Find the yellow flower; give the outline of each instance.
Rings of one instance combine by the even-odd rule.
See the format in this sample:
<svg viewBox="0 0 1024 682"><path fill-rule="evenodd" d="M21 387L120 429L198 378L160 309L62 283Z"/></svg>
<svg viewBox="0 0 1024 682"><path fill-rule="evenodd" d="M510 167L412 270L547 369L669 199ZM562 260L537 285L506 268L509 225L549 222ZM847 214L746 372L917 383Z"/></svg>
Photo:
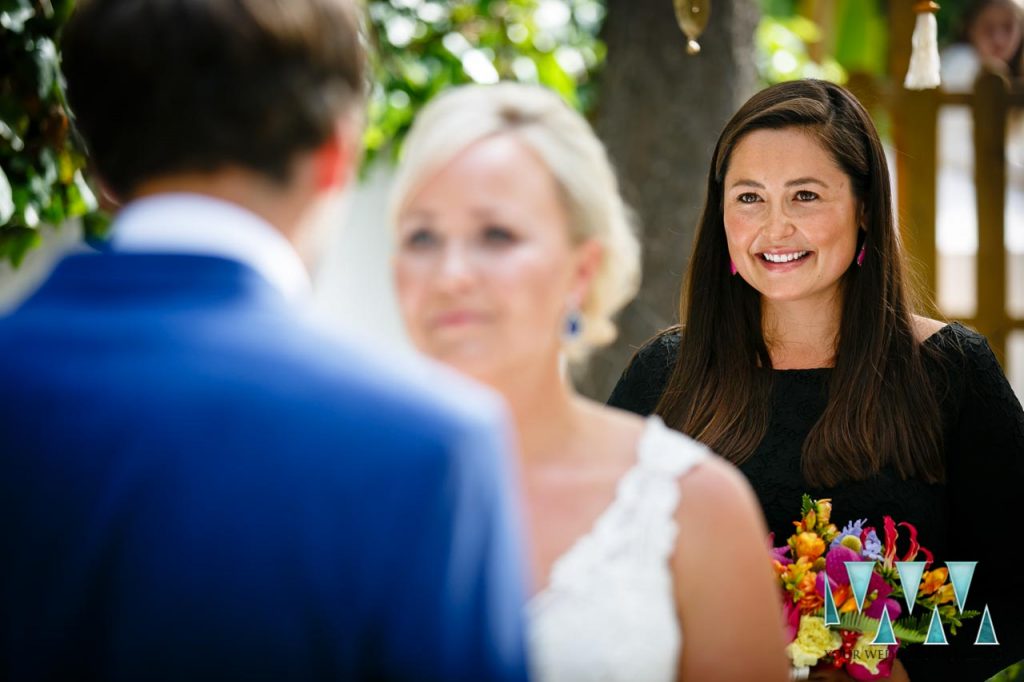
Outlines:
<svg viewBox="0 0 1024 682"><path fill-rule="evenodd" d="M823 526L828 526L830 522L830 516L832 509L831 499L828 498L817 501L816 506L815 504L819 524Z"/></svg>
<svg viewBox="0 0 1024 682"><path fill-rule="evenodd" d="M952 584L945 584L936 591L933 598L935 604L942 604L952 602L955 598L955 593Z"/></svg>
<svg viewBox="0 0 1024 682"><path fill-rule="evenodd" d="M842 640L839 634L828 629L820 617L805 615L801 617L796 639L787 646L786 651L795 667L813 666L826 654L838 648L842 644Z"/></svg>
<svg viewBox="0 0 1024 682"><path fill-rule="evenodd" d="M860 539L854 535L846 535L840 542L840 544L859 554L863 550L863 545Z"/></svg>
<svg viewBox="0 0 1024 682"><path fill-rule="evenodd" d="M851 661L865 667L873 676L879 674L879 664L887 659L890 654L889 647L885 645L874 645L870 643L875 638L875 633L863 633L857 640L851 652Z"/></svg>

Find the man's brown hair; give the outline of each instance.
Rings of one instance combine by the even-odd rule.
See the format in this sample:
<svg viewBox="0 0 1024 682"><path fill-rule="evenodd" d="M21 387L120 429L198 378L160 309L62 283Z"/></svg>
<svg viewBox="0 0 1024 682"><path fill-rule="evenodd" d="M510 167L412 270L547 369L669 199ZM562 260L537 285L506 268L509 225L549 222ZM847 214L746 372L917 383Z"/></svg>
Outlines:
<svg viewBox="0 0 1024 682"><path fill-rule="evenodd" d="M289 166L296 153L314 149L330 137L340 117L363 104L366 68L354 0L82 0L64 35L63 56L69 104L92 159L107 185L120 196L129 197L140 182L178 172L207 172L234 165L251 169L279 182L287 182Z"/></svg>

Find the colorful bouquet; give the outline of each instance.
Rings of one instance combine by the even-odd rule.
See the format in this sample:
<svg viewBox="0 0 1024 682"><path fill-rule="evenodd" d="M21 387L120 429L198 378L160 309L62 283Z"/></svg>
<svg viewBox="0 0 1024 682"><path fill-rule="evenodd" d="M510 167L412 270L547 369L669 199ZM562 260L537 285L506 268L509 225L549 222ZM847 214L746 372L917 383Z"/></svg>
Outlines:
<svg viewBox="0 0 1024 682"><path fill-rule="evenodd" d="M918 643L945 644L945 628L955 634L964 619L979 616L979 612L962 610L967 589L953 585L947 567L930 569L934 556L918 543L916 527L908 523L895 523L891 517L884 517L884 539L863 520L848 523L841 531L830 520L832 507L830 499L814 500L804 494L801 520L793 523L797 528L785 546L772 548L773 564L782 590L789 640L787 651L796 677L805 676L811 666L823 665L844 669L852 677L861 681L889 677L899 646ZM898 528L906 529L909 540L907 551L897 559ZM908 610L904 617L901 597ZM918 604L918 616L910 615ZM925 561L915 561L920 553Z"/></svg>

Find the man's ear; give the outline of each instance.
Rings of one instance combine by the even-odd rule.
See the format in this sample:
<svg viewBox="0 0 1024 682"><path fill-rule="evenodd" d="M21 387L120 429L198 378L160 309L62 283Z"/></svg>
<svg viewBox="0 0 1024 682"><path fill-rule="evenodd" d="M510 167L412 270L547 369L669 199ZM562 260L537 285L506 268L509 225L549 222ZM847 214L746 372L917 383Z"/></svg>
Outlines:
<svg viewBox="0 0 1024 682"><path fill-rule="evenodd" d="M352 181L361 158L362 146L361 126L350 116L340 120L336 123L333 134L313 151L312 158L317 191L336 191L347 187Z"/></svg>

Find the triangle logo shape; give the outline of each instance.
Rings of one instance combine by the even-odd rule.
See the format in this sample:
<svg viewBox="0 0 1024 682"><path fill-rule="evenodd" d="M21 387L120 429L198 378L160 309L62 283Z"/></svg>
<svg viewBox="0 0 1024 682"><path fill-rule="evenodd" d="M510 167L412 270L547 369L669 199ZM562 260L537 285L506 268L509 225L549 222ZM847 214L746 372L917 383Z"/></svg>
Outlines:
<svg viewBox="0 0 1024 682"><path fill-rule="evenodd" d="M840 620L837 607L835 603L834 596L827 575L824 578L825 591L824 600L824 624L827 626L840 625Z"/></svg>
<svg viewBox="0 0 1024 682"><path fill-rule="evenodd" d="M968 593L973 577L977 563L978 562L946 562L950 579L952 583L959 611L963 613Z"/></svg>
<svg viewBox="0 0 1024 682"><path fill-rule="evenodd" d="M991 618L988 605L986 604L977 636L975 641L975 645L997 645L999 644Z"/></svg>
<svg viewBox="0 0 1024 682"><path fill-rule="evenodd" d="M918 592L920 588L922 578L925 567L925 562L921 561L908 562L899 561L895 562L908 610L908 615L912 614Z"/></svg>
<svg viewBox="0 0 1024 682"><path fill-rule="evenodd" d="M926 639L924 645L949 645L941 622L937 604L933 609Z"/></svg>
<svg viewBox="0 0 1024 682"><path fill-rule="evenodd" d="M879 627L872 642L875 645L893 645L897 644L890 617L888 613L888 609L883 604L883 612L880 620Z"/></svg>
<svg viewBox="0 0 1024 682"><path fill-rule="evenodd" d="M850 582L854 595L858 611L861 611L863 607L874 566L874 561L848 561L843 563L845 564Z"/></svg>

